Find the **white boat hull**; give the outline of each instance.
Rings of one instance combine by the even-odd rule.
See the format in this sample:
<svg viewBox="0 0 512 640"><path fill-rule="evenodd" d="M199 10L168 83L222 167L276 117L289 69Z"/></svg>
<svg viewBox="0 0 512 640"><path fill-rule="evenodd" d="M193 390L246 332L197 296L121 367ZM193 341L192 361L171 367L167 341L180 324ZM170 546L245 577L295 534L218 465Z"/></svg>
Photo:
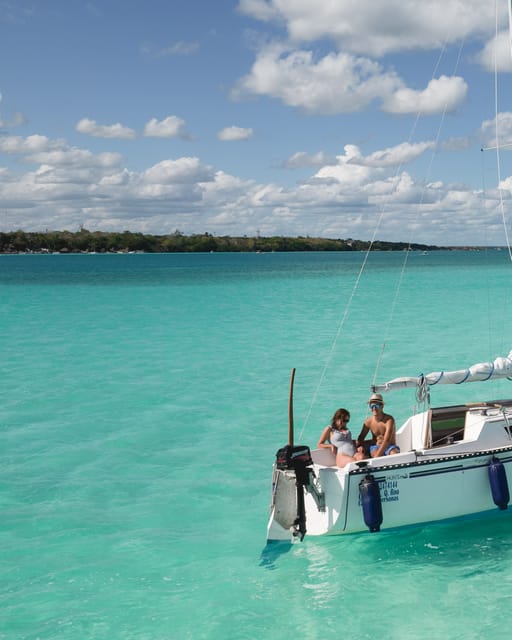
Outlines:
<svg viewBox="0 0 512 640"><path fill-rule="evenodd" d="M300 487L304 492L304 511L307 535L346 534L368 531L370 526L365 522L360 486L361 481L366 477L371 477L378 487L382 520L377 529L387 529L468 516L502 508L495 505L495 490L489 476L489 465L494 459L501 462L506 485L503 489L508 492L508 477L512 483L512 443L510 406L505 413L502 407L494 409L490 403L479 407L464 409L464 430L461 439L449 444L418 448L414 446L433 437L431 412L419 414L410 419L397 434L397 442L410 443L409 450L397 455L354 462L343 468L336 467L323 450L312 451L313 462L310 486ZM297 515L297 491L294 470L274 470L272 510L267 533L267 540L294 540L297 536L297 529L294 523ZM442 416L446 423L447 408Z"/></svg>

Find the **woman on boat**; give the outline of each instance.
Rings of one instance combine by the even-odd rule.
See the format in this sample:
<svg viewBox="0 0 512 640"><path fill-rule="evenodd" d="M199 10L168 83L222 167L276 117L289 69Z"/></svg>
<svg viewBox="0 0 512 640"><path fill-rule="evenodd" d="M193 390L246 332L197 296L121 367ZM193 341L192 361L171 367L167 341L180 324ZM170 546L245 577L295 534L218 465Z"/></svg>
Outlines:
<svg viewBox="0 0 512 640"><path fill-rule="evenodd" d="M357 451L350 430L346 427L350 419L350 414L345 408L340 408L334 414L330 425L326 426L322 432L317 445L318 448L323 448L330 449L336 458L336 465L339 467L344 467L350 462L364 458L363 450L360 446Z"/></svg>

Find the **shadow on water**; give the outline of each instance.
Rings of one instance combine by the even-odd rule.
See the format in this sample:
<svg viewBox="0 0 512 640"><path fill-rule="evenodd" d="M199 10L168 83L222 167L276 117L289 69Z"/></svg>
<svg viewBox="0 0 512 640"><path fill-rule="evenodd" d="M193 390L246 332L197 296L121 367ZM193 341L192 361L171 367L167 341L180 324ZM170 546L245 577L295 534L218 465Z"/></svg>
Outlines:
<svg viewBox="0 0 512 640"><path fill-rule="evenodd" d="M439 568L446 566L464 568L471 572L471 566L492 566L498 568L504 561L508 566L512 561L512 511L503 512L496 511L483 517L414 526L401 529L386 530L376 533L364 533L351 535L308 537L301 543L273 542L266 545L260 555L260 566L272 570L277 569L277 562L287 554L295 559L306 558L318 560L318 553L327 554L326 564L334 564L341 567L345 562L351 571L356 567L380 567L401 566L406 571L424 562Z"/></svg>
<svg viewBox="0 0 512 640"><path fill-rule="evenodd" d="M268 542L261 552L259 565L272 570L276 568L275 562L282 556L288 553L293 548L293 543L276 541L274 542Z"/></svg>
<svg viewBox="0 0 512 640"><path fill-rule="evenodd" d="M393 539L399 553L394 554L382 548L375 550L374 559L380 558L385 562L394 562L398 558L403 567L414 566L418 559L439 568L456 567L470 575L476 567L499 570L504 566L509 566L512 561L512 513L498 511L483 518L473 518L429 525L396 534Z"/></svg>

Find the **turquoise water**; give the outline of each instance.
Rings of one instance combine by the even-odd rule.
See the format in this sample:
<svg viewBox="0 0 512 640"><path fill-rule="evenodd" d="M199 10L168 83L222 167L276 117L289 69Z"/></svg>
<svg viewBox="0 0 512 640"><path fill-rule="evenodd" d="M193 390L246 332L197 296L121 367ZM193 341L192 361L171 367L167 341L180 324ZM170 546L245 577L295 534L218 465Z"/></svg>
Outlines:
<svg viewBox="0 0 512 640"><path fill-rule="evenodd" d="M456 369L507 354L512 347L511 266L505 251L410 254L396 302L395 294L404 254L372 254L358 283L363 254L260 254L0 256L2 404L0 427L0 640L117 640L325 638L508 638L506 618L512 599L512 514L497 512L485 521L424 526L404 531L342 537L306 538L301 545L264 547L274 452L287 440L289 376L295 366L295 439L313 446L335 409L345 405L352 413L351 429L356 433L365 417L365 401L379 362L378 380L441 369ZM511 397L510 381L477 383L433 390L433 403ZM388 408L400 422L407 416L415 400L408 391L388 395Z"/></svg>

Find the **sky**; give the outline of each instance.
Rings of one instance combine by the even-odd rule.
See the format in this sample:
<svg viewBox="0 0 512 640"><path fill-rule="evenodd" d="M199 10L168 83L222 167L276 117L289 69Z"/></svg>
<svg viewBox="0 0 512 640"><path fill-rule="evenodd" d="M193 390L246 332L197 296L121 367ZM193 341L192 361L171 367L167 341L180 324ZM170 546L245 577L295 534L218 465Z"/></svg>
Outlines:
<svg viewBox="0 0 512 640"><path fill-rule="evenodd" d="M511 60L507 2L499 0L498 17L494 0L139 0L0 0L0 231L90 230L249 236L298 236L412 242L441 245L504 245L512 227L512 123Z"/></svg>

